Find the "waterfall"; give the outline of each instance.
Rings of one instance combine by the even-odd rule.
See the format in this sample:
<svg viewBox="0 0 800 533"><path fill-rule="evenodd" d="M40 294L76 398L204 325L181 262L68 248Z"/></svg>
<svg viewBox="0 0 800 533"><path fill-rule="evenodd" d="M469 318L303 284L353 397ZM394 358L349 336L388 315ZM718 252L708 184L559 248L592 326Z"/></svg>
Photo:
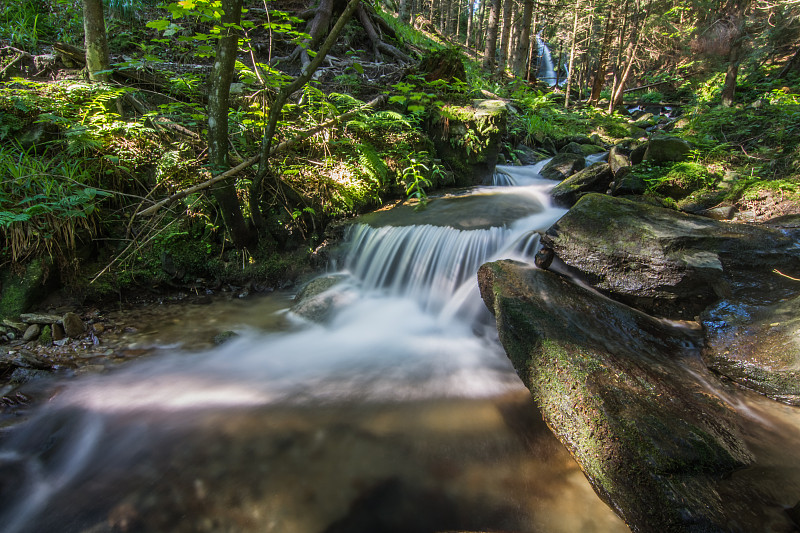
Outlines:
<svg viewBox="0 0 800 533"><path fill-rule="evenodd" d="M557 73L549 46L542 40L538 33L536 37L537 42L539 59L539 66L537 76L539 80L544 82L551 86L558 84L560 86L566 83L567 75L559 76ZM566 73L566 66L562 66L562 67Z"/></svg>
<svg viewBox="0 0 800 533"><path fill-rule="evenodd" d="M358 486L373 487L386 477L424 486L448 485L447 491L458 491L464 481L410 477L435 475L403 456L417 443L439 442L432 455L422 455L423 464L437 464L454 443L438 429L452 424L478 439L463 440L461 432L451 435L466 447L501 438L511 447L520 446L518 435L489 425L489 437L475 429L477 402L487 402L490 420L495 420L494 398L529 397L495 338L490 334L476 335L488 314L479 296L475 274L481 263L498 258L530 260L538 243L538 235L566 211L550 207L548 191L556 182L538 179L538 167L498 167L508 186L479 188L430 200L425 210L376 213L349 228L342 266L351 283L331 289L349 293L326 324L295 323L288 331L242 331L237 338L208 351L196 353L170 352L128 363L108 375L86 377L61 384L31 419L8 434L0 446L0 473L9 480L0 484L0 522L5 533L107 530L129 510L146 530L197 531L201 521L230 520L216 530L316 533L348 512L359 492L344 500ZM260 506L240 522L219 510L241 500L244 492ZM326 436L339 434L355 456L313 462L341 446ZM427 526L423 530L481 529L487 521L456 522ZM454 472L471 471L472 451L454 461ZM366 431L358 428L359 420L378 409L381 414ZM399 424L399 436L379 439L386 424ZM496 527L515 530L542 529L528 524L501 523ZM442 409L442 421L426 422L422 414ZM586 484L580 497L599 502ZM250 464L261 449L271 451L259 462ZM462 516L471 516L471 500L465 500ZM529 516L549 516L553 512L533 510ZM453 414L465 409L463 402L471 402L467 416ZM306 489L292 489L306 475ZM397 520L405 524L409 517L400 511ZM302 520L285 515L295 509ZM537 500L525 491L524 502ZM553 474L542 475L550 487ZM373 467L359 470L365 460ZM476 492L478 500L492 499Z"/></svg>

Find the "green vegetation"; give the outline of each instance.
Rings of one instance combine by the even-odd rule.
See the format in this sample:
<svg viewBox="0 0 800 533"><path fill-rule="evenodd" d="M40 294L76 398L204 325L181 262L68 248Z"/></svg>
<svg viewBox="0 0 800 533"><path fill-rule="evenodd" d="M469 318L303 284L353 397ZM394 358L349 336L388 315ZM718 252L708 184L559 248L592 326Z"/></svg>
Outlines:
<svg viewBox="0 0 800 533"><path fill-rule="evenodd" d="M763 25L759 13L747 13L744 24L754 35L743 52L733 105L726 101L726 55L708 52L733 45L703 41L711 25L691 4L637 13L632 5L621 6L626 17L643 17L640 27L652 41L646 52L640 50L620 106L607 105L621 87L602 86L586 105L603 35L589 32L590 14L605 22L604 6L583 7L574 20L569 6L535 6L556 64L564 63L570 39L584 37L585 49L577 49L569 96L520 70L516 50L490 71L481 57L488 34L475 15L468 35L466 9L454 23L444 20L435 3L401 21L387 4L363 10L383 41L372 41L361 14L347 22L315 77L276 106L276 98L315 56L338 12L318 29L294 5L274 0L265 5L246 2L239 23L222 23L222 4L205 0L158 5L150 0L111 0L105 20L115 75L113 83L86 83L79 56L71 56L53 43L83 44L83 24L78 0L27 0L12 3L0 17L0 41L9 51L0 55L0 172L0 236L5 266L19 265L38 257L52 259L64 279L106 287L138 282L184 283L191 279L231 279L263 267L272 280L298 268L298 258L320 243L329 224L401 197L418 198L422 207L429 192L451 183L462 183L472 161L498 141L504 161L515 161L520 143L544 155L577 136L607 146L633 138L643 142L662 127L693 144L692 161L638 167L634 172L646 182L648 194L673 207L701 199L753 205L766 197L781 203L797 201L800 170L800 76L787 46L800 32L796 10L791 4L771 8L771 25ZM284 146L257 168L251 163L228 180L233 199L255 238L237 249L226 217L232 209L204 185L212 174L209 161L209 71L218 47L230 30L238 35L238 49L228 105L226 168L248 161L262 149L271 114L278 110L271 147ZM503 122L470 123L476 100L505 98L511 106ZM671 125L651 114L629 117L624 105L650 106L677 103L681 116ZM620 43L638 38L629 24L611 41L609 55L618 73L627 54ZM138 215L160 200L192 187L200 187L177 197L153 216ZM387 97L376 109L358 109L380 94ZM702 47L704 56L688 52Z"/></svg>

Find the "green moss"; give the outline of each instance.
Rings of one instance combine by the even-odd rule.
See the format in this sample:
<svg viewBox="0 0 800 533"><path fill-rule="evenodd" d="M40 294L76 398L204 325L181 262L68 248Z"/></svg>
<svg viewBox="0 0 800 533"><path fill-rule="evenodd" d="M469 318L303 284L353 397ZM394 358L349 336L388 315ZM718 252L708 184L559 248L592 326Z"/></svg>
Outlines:
<svg viewBox="0 0 800 533"><path fill-rule="evenodd" d="M39 343L44 346L48 346L52 344L53 340L52 335L51 326L47 325L42 329L39 339Z"/></svg>
<svg viewBox="0 0 800 533"><path fill-rule="evenodd" d="M51 264L43 259L36 259L27 264L21 273L14 272L10 269L5 269L0 277L0 283L2 287L2 298L0 302L0 318L18 318L20 314L24 312L39 298L43 296L47 289L46 284L50 274Z"/></svg>

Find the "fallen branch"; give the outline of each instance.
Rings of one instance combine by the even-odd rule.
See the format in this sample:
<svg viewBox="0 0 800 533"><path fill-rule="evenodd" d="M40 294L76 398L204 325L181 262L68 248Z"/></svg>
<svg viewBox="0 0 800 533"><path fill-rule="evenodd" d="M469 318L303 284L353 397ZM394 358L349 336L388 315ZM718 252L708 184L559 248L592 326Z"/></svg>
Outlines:
<svg viewBox="0 0 800 533"><path fill-rule="evenodd" d="M207 188L223 180L230 178L245 169L259 162L261 157L259 153L236 166L212 178L201 183L177 192L147 208L139 212L134 216L146 216L154 214L166 205L199 191ZM269 156L292 147L322 130L347 120L358 113L383 104L386 99L386 95L381 95L366 104L329 120L271 148L269 152Z"/></svg>
<svg viewBox="0 0 800 533"><path fill-rule="evenodd" d="M778 270L774 268L773 272L779 274L779 275L794 281L796 281L800 282L800 279L784 274Z"/></svg>
<svg viewBox="0 0 800 533"><path fill-rule="evenodd" d="M10 69L11 67L17 63L24 57L23 53L18 53L14 59L0 71L0 79L2 79L5 75L6 71Z"/></svg>

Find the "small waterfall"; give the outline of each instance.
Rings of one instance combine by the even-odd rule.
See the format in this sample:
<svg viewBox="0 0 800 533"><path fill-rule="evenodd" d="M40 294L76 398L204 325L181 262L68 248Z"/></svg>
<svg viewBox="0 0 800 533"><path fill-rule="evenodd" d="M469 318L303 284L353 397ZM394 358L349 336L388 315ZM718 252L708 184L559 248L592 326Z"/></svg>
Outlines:
<svg viewBox="0 0 800 533"><path fill-rule="evenodd" d="M493 336L474 334L488 313L479 296L475 274L481 263L498 258L530 259L538 244L538 235L566 211L550 207L548 191L556 182L538 179L538 167L499 167L509 186L478 188L445 198L432 198L424 211L404 213L376 213L369 223L353 224L347 235L349 250L342 263L354 282L345 289L352 295L325 325L302 323L291 330L279 332L247 331L219 347L200 353L173 352L127 364L108 375L86 377L63 384L51 400L0 444L0 474L9 476L9 483L0 483L0 529L6 533L37 531L93 531L130 500L134 507L159 510L161 504L150 497L151 489L188 490L168 482L161 473L176 452L195 449L202 458L206 417L243 417L247 436L264 421L256 414L241 414L268 408L272 417L285 412L330 410L330 431L348 431L352 420L378 405L437 405L459 401L488 401L506 394L527 394ZM189 498L209 498L202 485L213 478L221 490L235 491L270 478L257 472L279 471L288 460L283 451L292 438L266 432L262 439L276 447L274 463L249 465L251 453L235 449L238 435L227 436L215 472L239 472L226 484L201 461L191 465L196 486L188 488ZM268 514L247 531L281 531L285 533L314 533L325 528L280 525L267 529ZM327 476L317 472L309 484L338 483L341 476L358 474L334 470ZM175 503L174 521L153 530L176 530L172 526L194 513ZM279 502L312 513L303 497ZM271 502L270 495L287 490L287 483L258 495ZM314 459L310 456L293 462L303 465ZM285 475L292 480L301 475L292 470ZM403 464L394 476L406 475ZM143 511L139 519L146 522L150 515ZM205 512L214 517L212 504Z"/></svg>

